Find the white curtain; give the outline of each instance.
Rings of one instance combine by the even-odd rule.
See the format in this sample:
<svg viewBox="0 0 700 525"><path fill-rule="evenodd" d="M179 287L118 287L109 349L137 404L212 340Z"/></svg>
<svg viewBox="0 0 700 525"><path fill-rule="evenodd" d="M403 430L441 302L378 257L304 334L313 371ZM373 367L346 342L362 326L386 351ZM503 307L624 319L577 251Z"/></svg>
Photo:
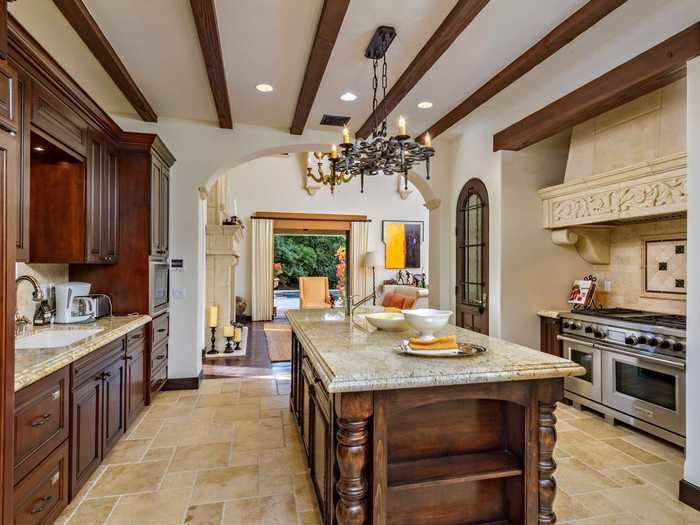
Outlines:
<svg viewBox="0 0 700 525"><path fill-rule="evenodd" d="M352 222L350 234L350 294L356 296L355 301L365 297L370 293L370 286L368 282L368 271L365 261L368 250L369 222L364 221L362 222Z"/></svg>
<svg viewBox="0 0 700 525"><path fill-rule="evenodd" d="M273 316L273 274L274 252L274 235L273 220L267 219L253 219L252 224L252 313L253 321L271 320Z"/></svg>

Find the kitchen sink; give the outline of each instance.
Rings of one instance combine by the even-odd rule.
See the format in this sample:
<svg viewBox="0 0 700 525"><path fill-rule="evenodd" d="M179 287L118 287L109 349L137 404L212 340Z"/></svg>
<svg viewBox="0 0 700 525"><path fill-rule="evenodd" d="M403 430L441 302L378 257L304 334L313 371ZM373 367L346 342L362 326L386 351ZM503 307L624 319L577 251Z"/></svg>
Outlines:
<svg viewBox="0 0 700 525"><path fill-rule="evenodd" d="M103 329L97 328L95 329L62 330L60 329L49 330L15 340L15 349L42 348L56 348L70 345L99 333Z"/></svg>

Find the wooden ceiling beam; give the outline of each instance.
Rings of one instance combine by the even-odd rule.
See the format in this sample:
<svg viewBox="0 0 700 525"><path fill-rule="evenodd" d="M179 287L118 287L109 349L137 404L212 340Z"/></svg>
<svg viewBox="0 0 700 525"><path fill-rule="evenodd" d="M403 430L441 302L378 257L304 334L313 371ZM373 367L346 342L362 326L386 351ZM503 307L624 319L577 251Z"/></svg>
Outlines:
<svg viewBox="0 0 700 525"><path fill-rule="evenodd" d="M433 139L454 125L532 69L590 28L603 18L626 2L626 0L591 0L561 23L549 33L469 96L453 109L425 131L419 135L421 141L427 132Z"/></svg>
<svg viewBox="0 0 700 525"><path fill-rule="evenodd" d="M350 0L325 0L319 20L314 40L307 64L303 82L298 98L294 115L289 133L300 136L303 132L338 35L344 18L348 8Z"/></svg>
<svg viewBox="0 0 700 525"><path fill-rule="evenodd" d="M686 62L700 55L700 22L692 26L628 61L494 135L493 140L493 151L508 150L516 151L538 142L684 77L686 73Z"/></svg>
<svg viewBox="0 0 700 525"><path fill-rule="evenodd" d="M127 99L144 121L157 122L157 115L131 76L116 52L111 45L86 7L82 0L54 0L54 3L73 28Z"/></svg>
<svg viewBox="0 0 700 525"><path fill-rule="evenodd" d="M219 127L232 130L233 125L229 98L218 26L214 0L190 0L191 7L198 34L201 48L219 121Z"/></svg>
<svg viewBox="0 0 700 525"><path fill-rule="evenodd" d="M389 91L385 97L356 133L359 138L366 138L372 133L375 120L380 120L377 116L390 114L418 82L487 4L489 0L458 0L458 2Z"/></svg>

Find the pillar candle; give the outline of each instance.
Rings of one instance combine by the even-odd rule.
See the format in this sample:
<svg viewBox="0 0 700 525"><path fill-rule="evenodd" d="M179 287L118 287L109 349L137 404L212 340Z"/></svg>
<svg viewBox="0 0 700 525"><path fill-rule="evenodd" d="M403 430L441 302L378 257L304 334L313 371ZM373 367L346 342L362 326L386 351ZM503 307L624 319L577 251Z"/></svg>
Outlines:
<svg viewBox="0 0 700 525"><path fill-rule="evenodd" d="M224 334L223 332L224 337L234 337L234 326L233 326L229 324L224 326Z"/></svg>
<svg viewBox="0 0 700 525"><path fill-rule="evenodd" d="M403 116L400 116L398 123L399 127L399 135L406 135L406 122Z"/></svg>
<svg viewBox="0 0 700 525"><path fill-rule="evenodd" d="M214 305L213 305L209 307L209 326L212 327L216 327L218 324L218 306Z"/></svg>

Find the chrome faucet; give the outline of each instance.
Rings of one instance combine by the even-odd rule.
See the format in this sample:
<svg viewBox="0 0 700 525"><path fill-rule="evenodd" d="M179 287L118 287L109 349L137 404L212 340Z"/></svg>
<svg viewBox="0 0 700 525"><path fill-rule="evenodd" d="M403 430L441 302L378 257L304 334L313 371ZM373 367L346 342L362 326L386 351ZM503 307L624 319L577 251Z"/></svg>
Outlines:
<svg viewBox="0 0 700 525"><path fill-rule="evenodd" d="M356 309L366 303L372 299L376 299L376 293L374 292L361 299L356 303L353 302L354 298L360 295L351 295L349 298L348 305L349 315L351 319L354 318L354 314Z"/></svg>
<svg viewBox="0 0 700 525"><path fill-rule="evenodd" d="M32 296L32 300L40 305L44 298L40 285L36 279L28 275L22 275L16 279L16 290L19 290L19 285L22 281L26 281L32 284L33 289ZM23 335L27 325L32 322L27 317L22 315L16 310L15 317L15 335Z"/></svg>

